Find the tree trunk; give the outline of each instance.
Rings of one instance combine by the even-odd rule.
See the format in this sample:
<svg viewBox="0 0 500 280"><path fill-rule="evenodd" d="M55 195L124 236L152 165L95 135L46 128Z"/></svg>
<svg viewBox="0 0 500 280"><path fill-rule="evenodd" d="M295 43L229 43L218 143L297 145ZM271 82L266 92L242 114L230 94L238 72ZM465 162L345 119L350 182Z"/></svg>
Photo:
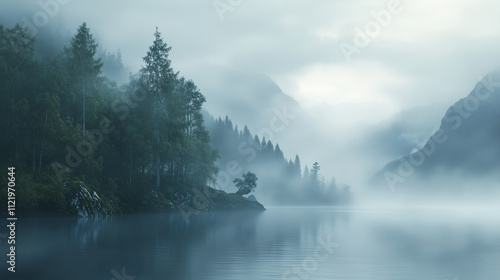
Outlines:
<svg viewBox="0 0 500 280"><path fill-rule="evenodd" d="M48 118L48 114L46 110L45 115L45 121L42 130L42 134L41 145L39 159L38 174L40 174L42 165L43 151L44 143L45 129L47 122Z"/></svg>
<svg viewBox="0 0 500 280"><path fill-rule="evenodd" d="M33 138L33 142L32 157L32 173L35 174L36 166L35 145L35 141Z"/></svg>
<svg viewBox="0 0 500 280"><path fill-rule="evenodd" d="M82 98L83 116L82 134L82 139L84 145L85 143L85 121L86 117L85 114L86 108L85 99L86 91L85 82L85 78L83 78L82 85Z"/></svg>
<svg viewBox="0 0 500 280"><path fill-rule="evenodd" d="M132 151L132 147L130 147L130 160L129 175L129 183L131 186L132 182L132 176L133 164Z"/></svg>
<svg viewBox="0 0 500 280"><path fill-rule="evenodd" d="M156 114L155 118L156 134L156 143L155 160L156 186L158 190L160 187L160 168L159 145L160 140L159 133L159 113L158 96L155 96L155 103Z"/></svg>
<svg viewBox="0 0 500 280"><path fill-rule="evenodd" d="M16 141L15 156L15 161L18 162L19 162L19 142L21 141ZM20 124L16 123L16 139L20 139L19 136L19 125Z"/></svg>

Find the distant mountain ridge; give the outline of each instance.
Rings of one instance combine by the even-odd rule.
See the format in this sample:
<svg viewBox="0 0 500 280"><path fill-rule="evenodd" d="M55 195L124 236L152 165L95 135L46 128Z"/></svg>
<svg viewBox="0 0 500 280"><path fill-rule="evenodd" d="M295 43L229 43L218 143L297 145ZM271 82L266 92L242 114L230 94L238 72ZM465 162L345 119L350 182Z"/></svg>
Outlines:
<svg viewBox="0 0 500 280"><path fill-rule="evenodd" d="M390 162L374 176L372 183L379 187L394 191L405 189L411 191L434 190L439 185L439 190L476 189L480 186L474 186L474 181L481 180L492 180L498 184L500 176L500 69L489 74L478 82L476 86L468 96L460 100L448 109L441 122L440 128L435 132L421 149L397 160ZM419 190L412 187L419 185Z"/></svg>
<svg viewBox="0 0 500 280"><path fill-rule="evenodd" d="M283 112L290 114L296 115L300 114L301 109L299 103L289 95L285 94L279 86L268 76L261 73L236 70L220 66L208 65L204 69L204 73L211 73L198 81L200 88L206 97L207 103L203 107L216 117L220 117L231 116L232 121L242 127L246 124L250 130L257 132L262 129L269 127L269 122L278 114Z"/></svg>

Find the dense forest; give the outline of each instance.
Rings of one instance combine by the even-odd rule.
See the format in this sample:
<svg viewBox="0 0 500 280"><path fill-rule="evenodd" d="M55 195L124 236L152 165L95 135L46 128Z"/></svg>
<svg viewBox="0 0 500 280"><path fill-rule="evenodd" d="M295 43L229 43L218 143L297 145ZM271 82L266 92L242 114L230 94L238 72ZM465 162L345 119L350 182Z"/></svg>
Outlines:
<svg viewBox="0 0 500 280"><path fill-rule="evenodd" d="M1 129L6 132L1 139L2 167L15 166L22 189L18 198L20 209L27 209L64 211L64 182L69 180L82 181L105 197L118 209L130 211L145 210L167 205L170 194L179 189L205 186L216 179L217 169L214 163L219 155L209 144L209 134L204 125L200 109L205 99L193 82L182 77L172 69L168 55L170 48L162 39L158 30L154 35L154 41L143 59L144 65L140 72L130 78L130 82L122 88L102 74L103 62L98 56L98 46L86 24L82 24L62 54L39 61L33 59L35 43L25 30L17 26L10 28L0 27L0 47Z"/></svg>
<svg viewBox="0 0 500 280"><path fill-rule="evenodd" d="M313 163L310 169L306 164L303 168L298 154L294 159L286 159L278 143L274 144L264 137L260 139L258 135L253 135L246 125L241 131L226 115L225 119L212 117L204 110L206 124L211 136L210 143L220 152L220 159L216 162L220 170L217 183L219 188L223 189L232 184L230 178L236 177L247 169L256 173L259 178L258 198L270 202L275 205L328 205L349 203L351 199L350 187L336 182L335 178L325 179L321 172L321 168L318 162Z"/></svg>
<svg viewBox="0 0 500 280"><path fill-rule="evenodd" d="M19 190L17 197L19 211L33 213L67 213L69 185L83 184L106 202L112 212L164 211L181 207L176 203L188 199L183 207L192 207L196 202L192 194L203 193L207 197L207 188L219 186L225 167L231 158L239 160L243 171L254 171L259 177L259 186L264 194L286 203L305 204L314 201L325 203L336 203L348 200L350 194L347 185L339 189L334 180L327 184L320 175L320 167L316 162L310 171L306 166L302 174L299 156L293 161L285 159L279 145L251 135L247 128L240 131L227 119L214 119L201 109L205 98L192 80L184 78L172 68L169 56L170 47L163 40L157 29L154 35L153 42L145 54L142 69L128 78L128 82L119 86L115 80L123 79L126 72L119 53L101 52L89 28L83 22L62 53L34 60L35 41L26 30L17 25L11 28L0 26L0 128L3 132L0 139L1 167L5 171L10 166L16 167ZM255 160L248 160L248 154L242 153L240 143L247 141L256 150ZM263 172L268 166L273 166L273 172ZM6 172L2 172L1 178L6 179Z"/></svg>

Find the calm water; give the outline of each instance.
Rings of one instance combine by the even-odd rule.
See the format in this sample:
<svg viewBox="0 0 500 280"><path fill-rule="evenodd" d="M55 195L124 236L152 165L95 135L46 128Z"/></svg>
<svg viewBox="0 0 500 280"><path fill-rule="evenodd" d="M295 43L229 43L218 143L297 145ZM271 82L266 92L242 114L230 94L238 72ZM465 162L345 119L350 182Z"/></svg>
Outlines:
<svg viewBox="0 0 500 280"><path fill-rule="evenodd" d="M500 279L500 225L497 211L463 211L459 213L443 209L392 211L346 210L331 208L271 208L262 213L220 213L194 217L188 225L181 216L164 214L117 217L97 220L87 219L68 219L26 218L19 221L17 237L17 272L6 274L5 260L0 279L48 279L52 280L91 279L115 280L184 279L363 279L367 280L386 279L487 280ZM6 239L1 239L2 256L6 251Z"/></svg>

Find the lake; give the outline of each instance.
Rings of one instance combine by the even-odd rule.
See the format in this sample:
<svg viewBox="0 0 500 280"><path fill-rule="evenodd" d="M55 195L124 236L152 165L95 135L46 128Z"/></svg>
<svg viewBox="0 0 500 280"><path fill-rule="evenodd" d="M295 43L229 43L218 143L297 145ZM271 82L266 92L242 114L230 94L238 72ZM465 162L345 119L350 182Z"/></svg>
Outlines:
<svg viewBox="0 0 500 280"><path fill-rule="evenodd" d="M104 219L50 218L23 218L18 220L16 274L9 273L7 279L42 280L101 279L105 280L194 279L357 279L374 280L378 279L421 280L484 280L500 279L500 225L497 211L482 209L457 210L440 208L418 208L373 210L358 208L284 208L270 208L262 213L235 212L229 213L213 213L189 217L189 223L179 214L147 214L111 217ZM1 239L2 252L7 252L5 239ZM7 266L4 261L3 270L0 275L6 275Z"/></svg>

